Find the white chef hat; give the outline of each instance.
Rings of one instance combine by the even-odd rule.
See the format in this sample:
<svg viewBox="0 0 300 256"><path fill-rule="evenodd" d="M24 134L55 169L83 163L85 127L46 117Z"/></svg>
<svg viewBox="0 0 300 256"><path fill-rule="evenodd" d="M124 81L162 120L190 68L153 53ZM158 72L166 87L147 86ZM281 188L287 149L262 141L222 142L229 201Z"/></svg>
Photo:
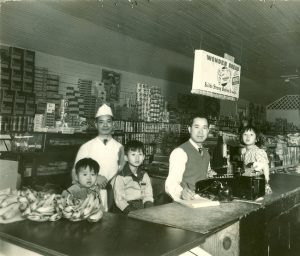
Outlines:
<svg viewBox="0 0 300 256"><path fill-rule="evenodd" d="M95 116L96 118L100 116L107 115L113 116L112 110L111 109L108 105L104 104L101 106L100 106Z"/></svg>

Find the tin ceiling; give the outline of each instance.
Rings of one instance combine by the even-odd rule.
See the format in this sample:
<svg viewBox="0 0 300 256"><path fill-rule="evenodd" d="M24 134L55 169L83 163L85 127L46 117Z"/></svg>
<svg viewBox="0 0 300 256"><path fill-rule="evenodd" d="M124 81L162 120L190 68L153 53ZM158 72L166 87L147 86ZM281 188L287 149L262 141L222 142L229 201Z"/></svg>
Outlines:
<svg viewBox="0 0 300 256"><path fill-rule="evenodd" d="M73 3L53 1L50 6L71 15L91 22L109 29L185 55L193 58L194 50L200 48L221 56L226 52L236 57L236 62L242 65L243 72L247 71L249 75L277 76L282 73L296 72L300 65L300 1L238 1L216 0L199 1L175 0L160 0L114 1L102 0L94 2L89 1Z"/></svg>
<svg viewBox="0 0 300 256"><path fill-rule="evenodd" d="M300 1L289 1L269 0L261 1L255 0L251 1L211 0L129 0L96 0L94 1L42 1L34 5L33 1L24 1L20 3L6 3L2 5L1 36L6 41L10 41L10 30L22 25L26 29L39 32L41 36L45 38L43 44L50 44L64 36L64 32L68 31L69 27L59 30L54 28L42 33L44 27L50 28L54 23L56 27L64 26L63 20L53 19L50 24L49 20L42 17L50 16L49 9L75 19L79 22L83 20L93 25L107 29L180 54L192 60L195 49L203 49L220 56L227 53L235 57L235 62L242 66L242 74L254 80L259 79L279 79L283 75L297 75L300 70ZM37 17L26 25L22 24L14 24L11 17L16 17L19 23L26 23L29 17ZM20 43L29 39L29 33L14 39ZM66 44L75 44L77 40L83 43L80 47L84 49L83 38L72 38L72 42L66 42ZM81 58L74 53L75 60ZM300 83L300 79L295 79L294 83ZM5 25L6 20L10 20L10 24ZM50 46L43 45L46 50ZM65 47L62 42L59 47ZM98 60L100 65L102 60Z"/></svg>

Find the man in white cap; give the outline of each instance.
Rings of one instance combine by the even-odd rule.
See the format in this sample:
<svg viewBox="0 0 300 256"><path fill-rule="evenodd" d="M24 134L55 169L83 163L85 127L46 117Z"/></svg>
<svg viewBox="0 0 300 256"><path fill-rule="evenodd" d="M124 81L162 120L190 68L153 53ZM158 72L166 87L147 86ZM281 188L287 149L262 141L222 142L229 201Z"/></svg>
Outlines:
<svg viewBox="0 0 300 256"><path fill-rule="evenodd" d="M81 146L78 152L75 161L74 165L81 159L86 157L91 158L95 160L99 163L100 167L99 175L97 179L98 183L101 188L101 198L105 208L108 209L107 205L107 193L106 188L108 184L119 170L123 168L124 164L124 149L122 145L114 139L112 138L113 126L113 114L111 109L108 105L104 104L100 106L96 114L95 125L98 131L98 136L95 138L90 140ZM74 181L74 167L72 175Z"/></svg>

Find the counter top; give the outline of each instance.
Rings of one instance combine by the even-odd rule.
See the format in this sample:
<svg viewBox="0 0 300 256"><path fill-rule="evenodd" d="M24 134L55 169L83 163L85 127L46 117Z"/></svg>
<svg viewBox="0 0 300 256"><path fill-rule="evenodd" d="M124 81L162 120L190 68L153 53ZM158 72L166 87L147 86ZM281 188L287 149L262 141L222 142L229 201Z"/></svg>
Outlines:
<svg viewBox="0 0 300 256"><path fill-rule="evenodd" d="M156 223L163 224L169 226L201 233L201 234L205 234L219 230L228 225L245 217L249 214L262 208L267 208L266 213L270 215L275 213L273 212L283 211L290 206L300 202L300 177L282 174L271 175L270 182L273 192L271 195L265 195L263 200L258 204L247 202L237 202L233 201L228 203L222 203L218 206L207 207L192 209L174 202L169 204L158 206L154 208L148 208L135 211L129 214L130 217ZM283 198L285 202L281 202ZM275 203L279 201L279 205Z"/></svg>
<svg viewBox="0 0 300 256"><path fill-rule="evenodd" d="M9 224L0 224L0 239L45 255L85 255L89 256L94 255L178 255L204 242L207 237L239 220L255 215L255 213L263 211L262 218L270 219L277 214L282 212L294 205L300 204L300 177L282 174L273 174L270 183L274 193L265 196L260 205L250 203L238 202L222 203L218 206L194 209L185 207L176 203L172 203L131 212L129 217L110 213L105 213L102 220L97 223L90 223L83 221L74 223L64 219L56 222L50 222L40 223L26 220Z"/></svg>
<svg viewBox="0 0 300 256"><path fill-rule="evenodd" d="M226 203L222 203L218 206L205 207L199 208L189 208L178 203L174 202L168 204L162 205L152 208L148 208L131 212L129 215L130 217L155 223L163 224L169 226L187 230L200 233L204 235L215 231L225 227L237 221L240 217L258 209L260 207L256 204L253 204L237 202Z"/></svg>
<svg viewBox="0 0 300 256"><path fill-rule="evenodd" d="M56 222L44 222L42 223L26 220L9 224L0 224L0 239L44 255L84 255L88 256L95 255L107 256L116 255L176 255L196 246L204 239L201 234L156 224L133 219L125 216L109 213L105 213L102 220L97 223L90 223L86 221L76 222L72 222L63 219Z"/></svg>

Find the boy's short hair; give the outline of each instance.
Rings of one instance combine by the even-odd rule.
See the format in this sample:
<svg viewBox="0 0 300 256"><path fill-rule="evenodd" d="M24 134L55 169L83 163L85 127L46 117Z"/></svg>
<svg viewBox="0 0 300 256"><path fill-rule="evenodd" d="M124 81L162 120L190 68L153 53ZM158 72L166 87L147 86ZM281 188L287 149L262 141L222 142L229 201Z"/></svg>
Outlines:
<svg viewBox="0 0 300 256"><path fill-rule="evenodd" d="M245 126L241 129L240 134L240 142L242 145L246 145L245 144L243 140L243 136L244 132L249 131L253 131L256 135L256 140L255 145L257 145L259 147L263 145L263 137L260 131L252 125L249 125Z"/></svg>
<svg viewBox="0 0 300 256"><path fill-rule="evenodd" d="M92 169L96 175L97 173L98 175L100 168L98 162L91 158L84 158L80 160L75 164L75 171L77 175L78 175L82 168L84 168L89 167L91 171Z"/></svg>
<svg viewBox="0 0 300 256"><path fill-rule="evenodd" d="M130 150L135 151L140 150L144 153L143 154L145 153L144 144L141 142L137 140L131 140L127 142L124 148L125 154L129 154L128 153Z"/></svg>

